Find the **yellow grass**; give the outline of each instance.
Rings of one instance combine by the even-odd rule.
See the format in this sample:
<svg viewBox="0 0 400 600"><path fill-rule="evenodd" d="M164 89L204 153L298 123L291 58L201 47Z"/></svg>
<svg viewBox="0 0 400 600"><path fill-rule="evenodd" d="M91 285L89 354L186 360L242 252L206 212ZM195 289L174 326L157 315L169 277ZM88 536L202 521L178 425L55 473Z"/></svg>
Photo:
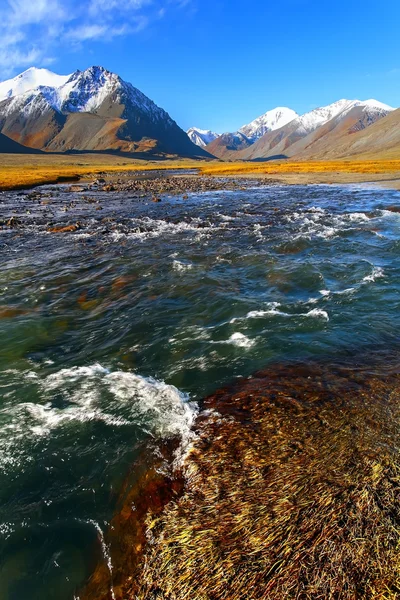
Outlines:
<svg viewBox="0 0 400 600"><path fill-rule="evenodd" d="M245 162L223 163L209 163L203 166L201 170L203 174L212 175L226 175L226 176L239 174L278 175L296 173L303 173L307 174L320 173L362 173L378 174L396 172L400 171L400 160L383 161L379 160L372 161L341 161L283 162Z"/></svg>
<svg viewBox="0 0 400 600"><path fill-rule="evenodd" d="M79 155L5 155L0 155L0 190L17 189L64 181L71 181L94 176L99 173L133 172L155 170L198 169L200 174L210 176L225 176L248 175L265 176L310 175L336 175L351 174L366 175L364 174L378 175L400 172L400 160L336 161L292 162L235 162L183 160L143 160L122 158L118 156L89 154Z"/></svg>
<svg viewBox="0 0 400 600"><path fill-rule="evenodd" d="M63 181L71 181L96 175L104 172L111 173L129 171L141 171L179 168L183 169L192 168L197 165L196 161L142 161L127 159L111 155L81 155L77 156L65 155L6 155L0 155L0 190L18 189Z"/></svg>

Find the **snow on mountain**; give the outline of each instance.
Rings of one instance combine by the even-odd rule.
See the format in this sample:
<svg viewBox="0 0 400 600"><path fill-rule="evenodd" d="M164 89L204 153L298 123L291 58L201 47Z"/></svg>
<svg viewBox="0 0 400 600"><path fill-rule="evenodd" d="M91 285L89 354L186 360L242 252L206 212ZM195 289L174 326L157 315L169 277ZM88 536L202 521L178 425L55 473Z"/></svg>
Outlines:
<svg viewBox="0 0 400 600"><path fill-rule="evenodd" d="M243 133L248 138L254 141L259 138L267 132L276 130L292 121L299 116L294 110L286 107L276 107L276 108L266 112L265 114L259 117L250 123L240 128L239 132Z"/></svg>
<svg viewBox="0 0 400 600"><path fill-rule="evenodd" d="M61 113L86 112L96 112L107 98L112 97L112 103L124 105L130 104L144 112L155 122L160 121L172 121L168 114L132 85L124 81L117 75L108 71L102 67L93 66L84 71L79 70L68 76L60 76L43 69L32 68L13 79L0 84L0 100L10 99L4 111L7 115L16 110L20 110L26 117L39 109L52 108Z"/></svg>
<svg viewBox="0 0 400 600"><path fill-rule="evenodd" d="M71 75L61 76L63 75L58 75L46 69L32 67L27 70L15 77L15 78L0 82L0 101L19 95L38 88L41 86L50 87L59 87L67 82Z"/></svg>
<svg viewBox="0 0 400 600"><path fill-rule="evenodd" d="M382 111L391 112L389 111L395 110L389 106L374 100L361 101L359 100L349 100L343 99L327 106L315 109L297 118L293 123L296 127L296 131L305 135L310 133L334 118L339 117L341 118L345 116L355 107L361 107L369 110L381 112Z"/></svg>
<svg viewBox="0 0 400 600"><path fill-rule="evenodd" d="M205 130L193 127L187 130L187 134L193 143L201 147L204 147L219 137L220 134L213 132L210 130Z"/></svg>
<svg viewBox="0 0 400 600"><path fill-rule="evenodd" d="M57 90L53 100L55 108L61 112L96 112L107 98L112 97L113 103L122 104L128 102L149 115L154 120L171 120L167 113L131 84L124 81L117 75L108 71L102 67L92 67L82 72L78 71L74 72L66 83Z"/></svg>
<svg viewBox="0 0 400 600"><path fill-rule="evenodd" d="M362 101L361 104L374 109L382 110L390 112L391 112L396 109L386 104L381 102L374 99L368 99L370 100Z"/></svg>

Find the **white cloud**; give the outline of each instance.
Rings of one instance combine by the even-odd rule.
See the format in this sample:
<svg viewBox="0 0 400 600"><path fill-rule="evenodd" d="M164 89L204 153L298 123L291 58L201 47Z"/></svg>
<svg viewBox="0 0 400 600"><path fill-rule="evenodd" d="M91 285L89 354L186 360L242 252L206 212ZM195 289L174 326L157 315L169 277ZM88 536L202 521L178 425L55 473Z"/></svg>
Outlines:
<svg viewBox="0 0 400 600"><path fill-rule="evenodd" d="M107 42L117 37L136 34L144 29L153 21L157 21L170 10L183 8L193 0L90 0L86 2L81 0L0 0L0 80L27 66L48 64L54 61L54 54L61 49L65 52L65 48L73 50L90 41Z"/></svg>
<svg viewBox="0 0 400 600"><path fill-rule="evenodd" d="M98 40L109 41L116 37L126 35L134 30L134 28L127 25L123 25L119 27L111 27L104 25L92 24L94 25L84 25L68 31L65 37L74 42L82 43L89 40Z"/></svg>
<svg viewBox="0 0 400 600"><path fill-rule="evenodd" d="M2 72L5 77L12 74L14 70L14 65L18 65L19 68L24 67L28 67L42 59L40 50L34 48L26 52L20 51L17 47L14 46L0 49L0 72Z"/></svg>
<svg viewBox="0 0 400 600"><path fill-rule="evenodd" d="M8 20L11 26L20 26L40 23L46 19L56 21L61 20L65 20L67 16L63 7L58 0L8 0L9 9L8 14Z"/></svg>
<svg viewBox="0 0 400 600"><path fill-rule="evenodd" d="M130 11L128 10L138 11L152 4L153 4L153 0L91 0L89 10L92 14L96 14L113 11Z"/></svg>

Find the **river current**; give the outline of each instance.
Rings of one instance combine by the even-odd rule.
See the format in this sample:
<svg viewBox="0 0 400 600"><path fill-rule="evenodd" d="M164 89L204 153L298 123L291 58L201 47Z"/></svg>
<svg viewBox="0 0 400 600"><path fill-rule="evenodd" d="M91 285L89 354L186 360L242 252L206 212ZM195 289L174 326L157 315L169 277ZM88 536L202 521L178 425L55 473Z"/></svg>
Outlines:
<svg viewBox="0 0 400 600"><path fill-rule="evenodd" d="M204 397L228 383L275 362L332 360L353 365L398 356L400 281L400 193L371 186L283 186L249 187L239 191L192 193L186 198L167 196L159 203L131 198L129 194L90 192L83 201L80 194L68 192L68 185L45 188L47 201L33 201L27 193L3 193L0 197L0 210L6 217L25 215L24 227L0 230L0 600L72 600L100 557L109 558L104 536L125 480L135 481L143 453L152 453L161 441L178 437L184 444L190 441L190 430ZM77 232L49 233L48 221L62 219L81 223Z"/></svg>

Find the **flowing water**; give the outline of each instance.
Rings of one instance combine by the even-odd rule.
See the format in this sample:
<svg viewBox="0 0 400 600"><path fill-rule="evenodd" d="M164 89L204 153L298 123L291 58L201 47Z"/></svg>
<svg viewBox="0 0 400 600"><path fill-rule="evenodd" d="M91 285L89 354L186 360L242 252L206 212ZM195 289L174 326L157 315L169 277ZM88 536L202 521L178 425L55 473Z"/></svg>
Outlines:
<svg viewBox="0 0 400 600"><path fill-rule="evenodd" d="M101 555L110 563L104 535L127 474L134 482L142 455L161 440L179 437L188 441L200 399L223 385L276 361L333 359L353 365L358 356L364 362L371 356L397 356L398 345L400 273L400 194L394 191L354 186L278 186L193 194L186 199L164 197L162 203L140 202L127 194L90 192L84 200L63 186L47 188L47 202L39 203L25 194L5 193L0 196L0 209L4 216L27 214L24 228L0 230L0 395L0 600L71 600ZM58 220L67 215L85 225L72 233L47 233L49 218Z"/></svg>

